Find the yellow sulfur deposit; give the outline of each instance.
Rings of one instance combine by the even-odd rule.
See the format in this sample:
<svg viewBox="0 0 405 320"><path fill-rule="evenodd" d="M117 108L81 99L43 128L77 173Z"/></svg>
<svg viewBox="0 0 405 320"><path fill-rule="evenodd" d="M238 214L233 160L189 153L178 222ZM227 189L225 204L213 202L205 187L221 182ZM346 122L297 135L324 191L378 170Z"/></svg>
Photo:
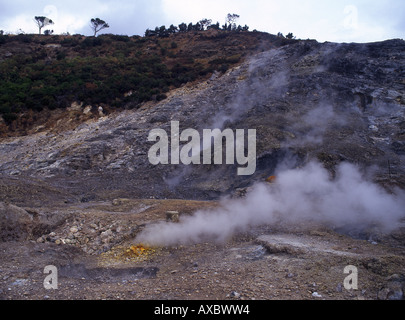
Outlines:
<svg viewBox="0 0 405 320"><path fill-rule="evenodd" d="M126 254L129 255L133 255L138 256L143 255L147 255L153 250L150 248L145 247L141 244L142 245L136 245L138 246L133 245L128 249L126 249Z"/></svg>
<svg viewBox="0 0 405 320"><path fill-rule="evenodd" d="M127 262L136 262L145 261L151 255L156 253L156 249L146 246L142 244L132 245L129 247L117 246L106 252L102 253L99 257L99 263L103 266L110 265L114 265Z"/></svg>

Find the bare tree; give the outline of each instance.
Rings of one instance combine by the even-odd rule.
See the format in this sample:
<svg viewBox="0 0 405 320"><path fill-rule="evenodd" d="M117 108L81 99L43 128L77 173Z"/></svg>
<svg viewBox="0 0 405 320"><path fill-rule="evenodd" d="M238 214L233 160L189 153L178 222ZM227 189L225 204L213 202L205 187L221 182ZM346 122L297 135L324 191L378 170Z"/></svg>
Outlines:
<svg viewBox="0 0 405 320"><path fill-rule="evenodd" d="M43 27L49 25L54 24L54 22L50 19L46 17L42 16L35 16L34 19L36 22L39 29L39 34L41 34L41 31Z"/></svg>
<svg viewBox="0 0 405 320"><path fill-rule="evenodd" d="M291 33L288 33L285 37L288 39L295 39L296 37L292 34L294 33L289 32Z"/></svg>
<svg viewBox="0 0 405 320"><path fill-rule="evenodd" d="M236 28L236 22L239 18L240 16L237 14L228 14L226 19L226 23L231 30L235 30Z"/></svg>
<svg viewBox="0 0 405 320"><path fill-rule="evenodd" d="M205 19L207 18L200 20L199 22L202 27L202 31L203 30L209 29L207 28L211 25L212 21L211 19Z"/></svg>
<svg viewBox="0 0 405 320"><path fill-rule="evenodd" d="M92 18L91 21L91 27L94 32L94 36L96 36L97 32L98 32L103 29L108 28L109 28L109 26L105 21L98 18Z"/></svg>

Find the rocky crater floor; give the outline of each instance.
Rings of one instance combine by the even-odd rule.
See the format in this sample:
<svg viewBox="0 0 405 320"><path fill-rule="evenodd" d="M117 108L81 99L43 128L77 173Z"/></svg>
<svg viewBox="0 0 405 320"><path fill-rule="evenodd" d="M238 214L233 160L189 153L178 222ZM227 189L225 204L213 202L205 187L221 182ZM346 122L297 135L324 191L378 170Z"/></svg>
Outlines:
<svg viewBox="0 0 405 320"><path fill-rule="evenodd" d="M405 237L404 227L388 236L374 230L350 235L314 224L296 226L264 225L242 233L236 234L224 243L205 242L192 245L147 248L143 254L133 254L131 246L140 245L134 241L136 234L148 224L163 220L167 223L178 223L168 220L168 212L178 212L181 219L198 209L219 206L216 202L177 200L142 200L116 199L112 202L90 202L85 205L42 209L21 208L8 204L1 203L1 213L8 218L7 226L13 226L13 232L5 238L4 219L2 229L3 241L0 245L1 266L0 293L2 299L199 299L223 300L314 299L383 299L403 299L405 251L403 244ZM58 271L58 289L44 289L45 276L44 269L47 265L54 265ZM357 289L346 289L344 268L351 265L356 267L358 272ZM58 218L50 218L49 213L56 210Z"/></svg>
<svg viewBox="0 0 405 320"><path fill-rule="evenodd" d="M179 245L141 246L136 239L145 228L158 222L176 225L199 210L220 207L222 197L242 197L257 183L277 174L283 168L299 168L313 160L319 161L333 178L340 163L355 164L370 174L373 181L390 194L405 188L405 42L400 39L368 44L343 44L300 41L259 53L224 74L217 72L207 81L191 84L169 92L166 100L146 104L140 108L105 115L96 113L81 125L70 128L68 123L85 112L78 101L66 111L66 118L51 127L28 136L1 138L0 145L0 298L5 299L357 299L404 299L405 281L405 222L399 219L394 229L387 233L375 228L340 228L314 221L303 223L263 223L233 234L221 243L206 241ZM147 154L153 143L147 141L148 133L157 127L171 132L171 121L179 121L181 130L192 128L200 131L207 128L257 129L256 170L252 176L237 176L237 165L151 165ZM44 267L54 265L58 271L58 289L44 289ZM345 289L345 266L356 266L358 273L357 289Z"/></svg>

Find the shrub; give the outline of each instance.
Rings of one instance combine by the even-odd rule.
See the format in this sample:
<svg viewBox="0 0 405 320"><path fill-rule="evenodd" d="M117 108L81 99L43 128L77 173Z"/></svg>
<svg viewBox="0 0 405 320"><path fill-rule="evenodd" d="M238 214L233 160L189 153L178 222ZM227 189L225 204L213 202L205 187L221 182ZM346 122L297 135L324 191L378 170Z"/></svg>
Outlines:
<svg viewBox="0 0 405 320"><path fill-rule="evenodd" d="M101 46L103 43L103 38L97 37L87 37L83 42L82 40L81 47L84 48L93 47L97 46Z"/></svg>
<svg viewBox="0 0 405 320"><path fill-rule="evenodd" d="M110 37L112 40L124 42L129 42L130 40L130 38L128 36L124 35L110 35Z"/></svg>
<svg viewBox="0 0 405 320"><path fill-rule="evenodd" d="M16 36L15 35L14 40L15 40L19 42L27 43L31 43L33 38L33 35L24 34L20 34Z"/></svg>
<svg viewBox="0 0 405 320"><path fill-rule="evenodd" d="M56 56L57 60L61 60L65 59L67 55L66 52L62 51L59 51Z"/></svg>
<svg viewBox="0 0 405 320"><path fill-rule="evenodd" d="M159 101L163 100L167 98L167 95L165 94L159 94L156 96L156 100Z"/></svg>
<svg viewBox="0 0 405 320"><path fill-rule="evenodd" d="M235 55L219 57L216 53L209 57L200 58L196 55L187 55L181 50L177 51L178 44L171 39L153 38L131 38L127 36L106 34L95 37L72 36L61 38L24 35L10 37L0 34L0 44L9 41L18 41L53 42L57 40L64 48L56 50L56 60L47 61L49 50L39 47L29 54L19 53L7 58L0 63L0 114L6 115L7 121L12 121L20 111L28 109L36 110L62 108L70 105L75 100L90 104L104 103L116 108L125 106L134 108L144 101L166 99L166 93L172 88L194 80L215 70L226 71L230 66L240 60L241 55ZM133 91L131 96L124 97L125 92ZM162 28L157 31L164 33L169 29ZM220 34L229 35L229 33L221 32Z"/></svg>
<svg viewBox="0 0 405 320"><path fill-rule="evenodd" d="M7 36L1 35L0 36L0 45L5 44L7 41Z"/></svg>
<svg viewBox="0 0 405 320"><path fill-rule="evenodd" d="M2 116L4 120L6 123L7 124L11 124L11 122L12 122L18 118L18 116L14 113L4 113L6 114L2 114Z"/></svg>
<svg viewBox="0 0 405 320"><path fill-rule="evenodd" d="M67 47L74 47L78 45L79 44L79 40L75 37L71 37L67 38L64 38L60 43L62 46Z"/></svg>
<svg viewBox="0 0 405 320"><path fill-rule="evenodd" d="M229 69L229 65L227 64L222 64L219 69L220 72L224 73Z"/></svg>

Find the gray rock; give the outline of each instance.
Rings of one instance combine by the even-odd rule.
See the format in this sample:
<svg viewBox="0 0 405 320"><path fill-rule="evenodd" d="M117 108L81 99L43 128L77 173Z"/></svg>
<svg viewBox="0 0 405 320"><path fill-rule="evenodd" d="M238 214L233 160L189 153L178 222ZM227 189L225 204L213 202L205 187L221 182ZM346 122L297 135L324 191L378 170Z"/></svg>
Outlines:
<svg viewBox="0 0 405 320"><path fill-rule="evenodd" d="M167 211L166 214L166 221L174 222L175 223L179 222L180 216L178 211Z"/></svg>
<svg viewBox="0 0 405 320"><path fill-rule="evenodd" d="M394 281L386 284L383 288L378 291L377 298L380 300L401 300L404 298L403 291L403 285L398 281Z"/></svg>
<svg viewBox="0 0 405 320"><path fill-rule="evenodd" d="M72 226L69 230L71 233L75 233L78 232L78 228L76 226Z"/></svg>
<svg viewBox="0 0 405 320"><path fill-rule="evenodd" d="M27 240L32 233L33 227L33 217L25 210L21 208L11 204L0 202L0 242L19 240Z"/></svg>
<svg viewBox="0 0 405 320"><path fill-rule="evenodd" d="M150 123L154 124L155 123L164 123L169 121L169 119L166 115L158 114L159 115L155 115L151 118Z"/></svg>
<svg viewBox="0 0 405 320"><path fill-rule="evenodd" d="M105 239L110 237L113 236L113 232L109 229L105 231L100 234L101 239Z"/></svg>
<svg viewBox="0 0 405 320"><path fill-rule="evenodd" d="M30 281L27 279L17 279L10 285L17 286L21 286L25 285Z"/></svg>

